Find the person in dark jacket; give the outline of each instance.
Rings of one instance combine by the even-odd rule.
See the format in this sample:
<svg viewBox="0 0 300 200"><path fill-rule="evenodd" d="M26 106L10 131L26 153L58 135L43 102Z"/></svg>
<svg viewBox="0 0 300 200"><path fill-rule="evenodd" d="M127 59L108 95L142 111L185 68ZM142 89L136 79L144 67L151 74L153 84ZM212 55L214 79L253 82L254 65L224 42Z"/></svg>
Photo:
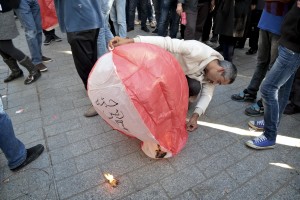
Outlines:
<svg viewBox="0 0 300 200"><path fill-rule="evenodd" d="M219 42L223 49L223 55L225 60L232 61L234 52L234 48L236 43L237 38L240 38L244 36L244 31L246 26L247 16L250 9L251 0L221 0L216 16L216 20L215 33L220 35Z"/></svg>
<svg viewBox="0 0 300 200"><path fill-rule="evenodd" d="M8 2L4 0L0 0L0 53L3 58L3 61L7 64L11 71L11 73L3 82L9 82L15 79L23 76L23 72L18 65L17 61L29 71L29 76L25 79L24 84L29 84L37 80L41 75L40 71L36 67L32 62L31 59L13 45L12 39L16 38L19 35L15 22L14 14Z"/></svg>
<svg viewBox="0 0 300 200"><path fill-rule="evenodd" d="M264 126L264 130L263 134L253 139L246 142L246 145L255 149L263 149L274 148L276 140L278 128L282 114L287 104L296 71L297 71L300 65L300 1L298 0L294 4L290 11L287 14L283 22L281 29L281 36L279 40L279 47L278 52L279 54L273 66L263 82L261 88L262 97L265 111L264 114L264 120L254 121L249 122L251 126L257 126L263 124Z"/></svg>
<svg viewBox="0 0 300 200"><path fill-rule="evenodd" d="M92 68L97 60L97 41L100 28L103 28L103 22L101 10L101 1L89 0L55 0L56 11L60 27L62 31L67 33L67 38L72 50L72 54L77 71L84 84L84 85L87 90L87 83L89 74ZM85 114L86 117L91 117L97 115L97 113L92 105Z"/></svg>

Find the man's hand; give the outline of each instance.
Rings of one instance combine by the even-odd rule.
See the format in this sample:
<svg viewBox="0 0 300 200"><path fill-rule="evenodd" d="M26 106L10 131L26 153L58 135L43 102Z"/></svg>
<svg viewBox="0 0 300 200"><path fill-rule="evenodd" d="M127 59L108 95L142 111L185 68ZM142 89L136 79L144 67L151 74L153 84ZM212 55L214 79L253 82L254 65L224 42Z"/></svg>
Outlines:
<svg viewBox="0 0 300 200"><path fill-rule="evenodd" d="M122 38L117 36L115 37L114 38L110 40L108 45L110 49L114 49L114 47L115 47L126 44L133 43L134 43L134 40L132 39L126 38Z"/></svg>
<svg viewBox="0 0 300 200"><path fill-rule="evenodd" d="M197 121L199 117L199 114L195 113L194 113L187 124L187 131L190 131L191 132L197 129L198 127Z"/></svg>

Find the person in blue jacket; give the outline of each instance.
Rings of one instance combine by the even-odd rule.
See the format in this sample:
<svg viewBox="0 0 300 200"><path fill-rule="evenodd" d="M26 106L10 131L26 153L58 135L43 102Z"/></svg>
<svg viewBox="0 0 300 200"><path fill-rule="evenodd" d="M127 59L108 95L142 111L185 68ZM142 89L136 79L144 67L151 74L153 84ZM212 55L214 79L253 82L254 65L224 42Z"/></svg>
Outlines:
<svg viewBox="0 0 300 200"><path fill-rule="evenodd" d="M78 73L83 82L86 89L87 89L87 82L89 74L92 68L97 60L97 40L99 32L99 29L103 27L103 19L101 11L101 1L95 0L56 0L54 1L59 24L62 32L67 32L67 38L69 44L70 44L74 62ZM97 113L93 107L91 106L85 114L86 117L91 117L97 115Z"/></svg>

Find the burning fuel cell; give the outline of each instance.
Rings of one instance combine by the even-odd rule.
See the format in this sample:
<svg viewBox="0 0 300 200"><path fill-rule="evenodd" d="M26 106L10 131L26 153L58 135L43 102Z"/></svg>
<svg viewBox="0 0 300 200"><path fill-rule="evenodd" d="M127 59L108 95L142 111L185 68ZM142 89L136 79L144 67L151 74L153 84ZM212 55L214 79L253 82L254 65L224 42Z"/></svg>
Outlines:
<svg viewBox="0 0 300 200"><path fill-rule="evenodd" d="M113 177L114 176L108 173L105 173L104 176L105 177L107 182L113 187L116 187L119 183L119 181Z"/></svg>

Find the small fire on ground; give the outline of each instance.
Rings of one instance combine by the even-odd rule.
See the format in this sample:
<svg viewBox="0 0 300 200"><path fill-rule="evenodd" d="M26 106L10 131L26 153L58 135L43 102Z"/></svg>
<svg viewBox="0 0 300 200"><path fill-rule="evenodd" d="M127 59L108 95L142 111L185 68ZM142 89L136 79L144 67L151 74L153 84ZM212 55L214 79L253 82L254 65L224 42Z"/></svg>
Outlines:
<svg viewBox="0 0 300 200"><path fill-rule="evenodd" d="M105 173L104 176L107 180L107 181L112 187L116 187L119 183L119 181L113 177L114 176L108 173Z"/></svg>

